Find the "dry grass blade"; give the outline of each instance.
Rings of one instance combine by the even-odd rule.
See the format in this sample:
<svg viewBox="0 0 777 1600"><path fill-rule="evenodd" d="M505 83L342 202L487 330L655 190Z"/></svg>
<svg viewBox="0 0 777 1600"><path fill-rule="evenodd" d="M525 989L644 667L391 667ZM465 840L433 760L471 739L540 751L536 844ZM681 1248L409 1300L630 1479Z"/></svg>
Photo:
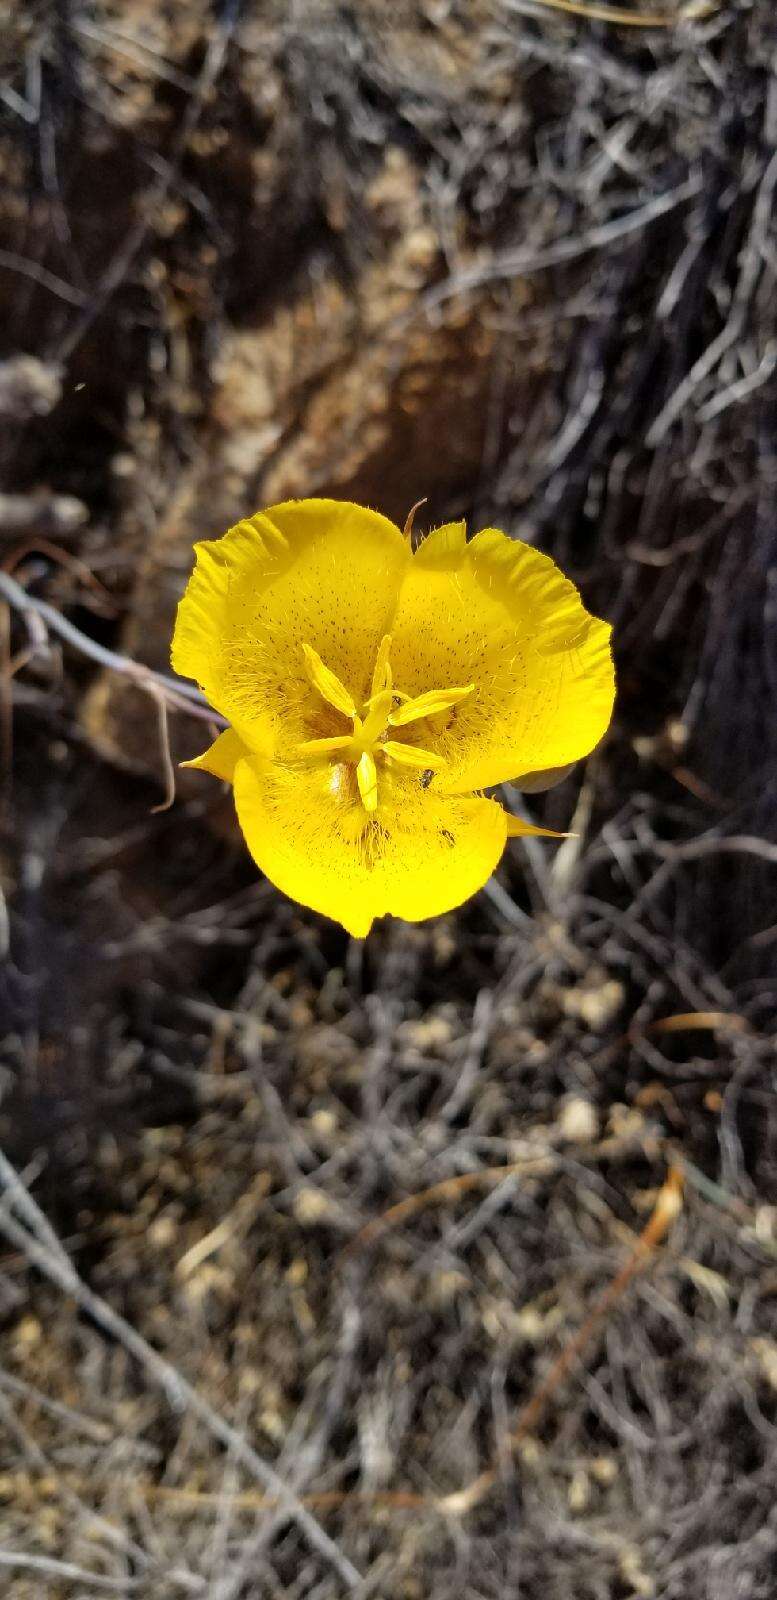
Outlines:
<svg viewBox="0 0 777 1600"><path fill-rule="evenodd" d="M618 26L654 29L669 29L686 22L701 20L714 14L720 7L722 0L686 0L675 13L670 12L650 13L609 5L589 4L584 0L531 0L531 4L588 20L603 22Z"/></svg>
<svg viewBox="0 0 777 1600"><path fill-rule="evenodd" d="M444 1206L457 1201L464 1195L478 1189L498 1184L511 1176L521 1174L539 1175L552 1169L554 1158L546 1156L531 1157L494 1167L483 1168L447 1179L407 1197L365 1225L343 1250L343 1260L373 1245L388 1232L402 1225L430 1206Z"/></svg>
<svg viewBox="0 0 777 1600"><path fill-rule="evenodd" d="M747 1019L740 1015L721 1011L677 1013L642 1024L633 1023L625 1036L630 1042L646 1034L660 1034L700 1030L704 1031L727 1030L739 1033L748 1033L750 1029Z"/></svg>

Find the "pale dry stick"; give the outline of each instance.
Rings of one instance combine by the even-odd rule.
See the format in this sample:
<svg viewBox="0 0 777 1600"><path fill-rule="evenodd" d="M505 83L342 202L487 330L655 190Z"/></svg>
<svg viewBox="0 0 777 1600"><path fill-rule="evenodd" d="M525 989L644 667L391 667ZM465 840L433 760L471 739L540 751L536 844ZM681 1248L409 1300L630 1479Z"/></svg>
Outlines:
<svg viewBox="0 0 777 1600"><path fill-rule="evenodd" d="M118 28L101 26L87 20L82 16L75 16L70 23L73 32L120 56L124 55L157 78L188 94L196 94L198 85L192 77L180 72L140 38Z"/></svg>
<svg viewBox="0 0 777 1600"><path fill-rule="evenodd" d="M8 84L1 84L0 89L0 100L15 114L20 116L29 126L35 126L38 120L38 115L35 108Z"/></svg>
<svg viewBox="0 0 777 1600"><path fill-rule="evenodd" d="M242 1435L238 1433L170 1363L160 1356L135 1328L81 1280L47 1220L5 1156L0 1151L0 1178L29 1222L28 1228L0 1210L0 1231L53 1283L74 1300L110 1337L118 1342L135 1358L162 1391L172 1408L179 1413L188 1409L222 1445L254 1475L274 1499L278 1509L293 1519L313 1547L331 1564L351 1590L362 1584L361 1575L298 1497Z"/></svg>
<svg viewBox="0 0 777 1600"><path fill-rule="evenodd" d="M175 769L173 763L170 746L167 703L162 693L155 687L148 690L156 705L157 713L160 750L162 759L165 793L163 800L151 808L151 814L155 815L170 809L175 802L176 790Z"/></svg>
<svg viewBox="0 0 777 1600"><path fill-rule="evenodd" d="M113 1432L109 1425L74 1409L66 1404L52 1399L33 1385L0 1368L0 1390L5 1389L36 1405L42 1411L62 1422L66 1426L102 1445L108 1444L113 1437Z"/></svg>
<svg viewBox="0 0 777 1600"><path fill-rule="evenodd" d="M20 256L16 253L0 248L0 268L13 272L45 288L67 303L79 309L85 308L88 303L87 296L68 283L34 261Z"/></svg>
<svg viewBox="0 0 777 1600"><path fill-rule="evenodd" d="M435 1500L411 1490L384 1491L332 1489L306 1493L303 1497L304 1505L319 1512L341 1510L344 1505L373 1507L378 1509L401 1510L435 1509ZM181 1488L147 1482L139 1485L144 1497L152 1503L162 1502L174 1509L220 1508L222 1492ZM233 1509L253 1513L260 1511L277 1509L277 1502L273 1497L252 1491L241 1491L236 1494L232 1502Z"/></svg>
<svg viewBox="0 0 777 1600"><path fill-rule="evenodd" d="M111 650L88 637L49 603L31 595L7 573L0 569L0 597L23 616L28 614L38 618L50 629L81 654L103 667L129 678L141 689L148 691L157 690L171 707L220 726L225 726L225 720L211 709L199 689L183 680L177 680Z"/></svg>
<svg viewBox="0 0 777 1600"><path fill-rule="evenodd" d="M45 1215L34 1201L24 1180L34 1183L46 1165L45 1158L41 1155L35 1158L25 1171L24 1177L20 1175L0 1149L0 1179L6 1191L0 1202L0 1230L9 1213L15 1208L29 1229L52 1255L65 1266L70 1267L70 1260L64 1247Z"/></svg>
<svg viewBox="0 0 777 1600"><path fill-rule="evenodd" d="M497 878L491 878L484 884L482 892L492 903L499 914L511 926L515 928L526 929L532 926L532 917L514 902Z"/></svg>
<svg viewBox="0 0 777 1600"><path fill-rule="evenodd" d="M710 422L731 406L747 398L766 383L777 365L777 341L769 340L763 356L756 369L747 376L732 382L698 410L697 415L698 421L704 424Z"/></svg>
<svg viewBox="0 0 777 1600"><path fill-rule="evenodd" d="M479 1169L442 1180L433 1186L408 1196L365 1225L355 1237L344 1247L342 1258L347 1259L358 1251L371 1245L385 1233L408 1220L429 1205L448 1203L471 1191L488 1185L501 1183L504 1179L521 1174L540 1176L554 1169L554 1160L544 1155L524 1159L497 1166Z"/></svg>
<svg viewBox="0 0 777 1600"><path fill-rule="evenodd" d="M351 1368L360 1333L361 1317L355 1302L347 1297L343 1312L341 1335L335 1371L322 1406L312 1401L313 1407L320 1417L320 1426L306 1439L302 1451L299 1447L299 1429L295 1424L298 1439L289 1436L281 1460L296 1464L294 1486L300 1493L301 1487L300 1477L309 1478L320 1465L333 1429L342 1416ZM234 1600L243 1593L246 1576L254 1576L275 1531L275 1519L267 1519L244 1544L236 1559L227 1569L222 1579L209 1593L209 1600ZM371 1572L364 1588L370 1589ZM231 1501L230 1514L236 1509Z"/></svg>
<svg viewBox="0 0 777 1600"><path fill-rule="evenodd" d="M46 537L31 535L23 540L1 564L3 569L12 575L30 554L42 555L55 563L69 573L94 595L96 603L103 608L103 614L113 617L118 616L118 609L109 592L84 561L70 552L66 551Z"/></svg>
<svg viewBox="0 0 777 1600"><path fill-rule="evenodd" d="M643 28L667 29L689 21L698 21L714 14L719 8L721 0L689 0L675 13L642 13L620 7L601 4L588 4L581 0L531 0L531 4L592 21L600 21L616 25Z"/></svg>
<svg viewBox="0 0 777 1600"><path fill-rule="evenodd" d="M118 1578L92 1573L72 1563L18 1551L0 1549L0 1569L37 1572L64 1581L81 1583L105 1592L128 1594L138 1589L144 1579L127 1577Z"/></svg>

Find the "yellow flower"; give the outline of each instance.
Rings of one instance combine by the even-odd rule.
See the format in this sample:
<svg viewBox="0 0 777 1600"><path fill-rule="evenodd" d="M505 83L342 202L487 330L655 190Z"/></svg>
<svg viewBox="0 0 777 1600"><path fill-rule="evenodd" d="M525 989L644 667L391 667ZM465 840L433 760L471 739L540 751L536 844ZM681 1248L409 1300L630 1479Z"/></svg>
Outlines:
<svg viewBox="0 0 777 1600"><path fill-rule="evenodd" d="M221 539L196 545L197 564L178 610L172 653L175 670L194 679L231 726L192 764L232 783L240 826L257 865L286 894L341 923L354 936L365 937L374 918L388 913L414 922L453 909L482 886L496 867L509 836L546 832L521 822L479 791L511 779L526 788L540 788L593 748L608 727L615 692L607 624L586 613L577 591L547 556L490 528L467 543L463 522L436 529L413 555L409 539L385 517L351 503L312 499L277 505L237 524Z"/></svg>

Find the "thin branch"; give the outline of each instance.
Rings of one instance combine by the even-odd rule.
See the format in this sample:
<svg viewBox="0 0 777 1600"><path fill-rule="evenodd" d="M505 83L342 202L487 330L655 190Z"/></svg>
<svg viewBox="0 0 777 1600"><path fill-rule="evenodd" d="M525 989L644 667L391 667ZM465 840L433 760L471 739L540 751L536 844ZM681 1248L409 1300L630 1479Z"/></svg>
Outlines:
<svg viewBox="0 0 777 1600"><path fill-rule="evenodd" d="M90 1572L72 1563L18 1551L0 1549L0 1568L36 1572L65 1581L82 1583L102 1591L125 1594L135 1591L145 1579L126 1576L114 1577Z"/></svg>
<svg viewBox="0 0 777 1600"><path fill-rule="evenodd" d="M529 1157L499 1166L482 1168L446 1179L430 1187L408 1196L365 1225L343 1250L343 1259L348 1258L373 1244L386 1233L403 1224L430 1205L443 1205L457 1201L463 1195L473 1190L501 1183L505 1179L519 1174L542 1175L553 1169L553 1157L543 1155Z"/></svg>
<svg viewBox="0 0 777 1600"><path fill-rule="evenodd" d="M0 268L13 272L30 280L45 288L67 303L80 309L88 305L87 297L64 280L41 266L36 262L4 249L0 249Z"/></svg>
<svg viewBox="0 0 777 1600"><path fill-rule="evenodd" d="M226 726L224 719L211 709L200 690L185 681L170 677L109 649L86 635L49 603L30 595L8 574L0 569L0 594L10 606L24 616L30 614L42 619L45 625L82 654L101 666L131 679L142 689L161 693L169 705L220 726Z"/></svg>
<svg viewBox="0 0 777 1600"><path fill-rule="evenodd" d="M163 801L151 808L152 816L168 810L174 804L176 793L175 771L171 754L168 721L167 703L164 696L155 688L150 691L157 708L160 749L162 759L165 793Z"/></svg>

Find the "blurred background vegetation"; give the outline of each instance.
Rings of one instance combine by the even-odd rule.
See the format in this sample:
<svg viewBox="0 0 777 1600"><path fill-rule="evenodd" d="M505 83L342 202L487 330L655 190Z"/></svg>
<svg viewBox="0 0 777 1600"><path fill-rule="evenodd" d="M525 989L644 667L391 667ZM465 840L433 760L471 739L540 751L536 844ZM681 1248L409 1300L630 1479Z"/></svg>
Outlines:
<svg viewBox="0 0 777 1600"><path fill-rule="evenodd" d="M777 375L777 58L770 0L724 0L705 17L647 29L561 15L529 0L169 1L5 0L0 15L0 572L54 610L54 626L9 588L0 633L3 770L0 1169L0 1567L10 1596L332 1600L349 1592L395 1600L773 1600L777 1534L777 1163L774 1089ZM604 746L555 791L531 799L533 821L578 833L577 840L514 847L489 888L457 913L418 928L386 922L362 946L256 878L219 787L187 773L169 810L157 701L95 657L100 648L165 671L174 609L191 565L191 544L273 499L316 494L358 499L400 520L425 495L418 523L494 524L551 552L614 627L620 686L616 722ZM516 1451L505 1443L515 1419L632 1249L671 1165L685 1174L683 1209L666 1242L596 1332ZM360 1230L406 1196L469 1173L475 1176L360 1240ZM432 1503L497 1465L496 1481L468 1513L441 1516ZM202 726L169 712L174 756L201 749ZM300 1499L291 1508L262 1500L275 1471ZM404 1510L379 1498L398 1490L424 1500ZM83 647L62 639L56 616L78 628Z"/></svg>

